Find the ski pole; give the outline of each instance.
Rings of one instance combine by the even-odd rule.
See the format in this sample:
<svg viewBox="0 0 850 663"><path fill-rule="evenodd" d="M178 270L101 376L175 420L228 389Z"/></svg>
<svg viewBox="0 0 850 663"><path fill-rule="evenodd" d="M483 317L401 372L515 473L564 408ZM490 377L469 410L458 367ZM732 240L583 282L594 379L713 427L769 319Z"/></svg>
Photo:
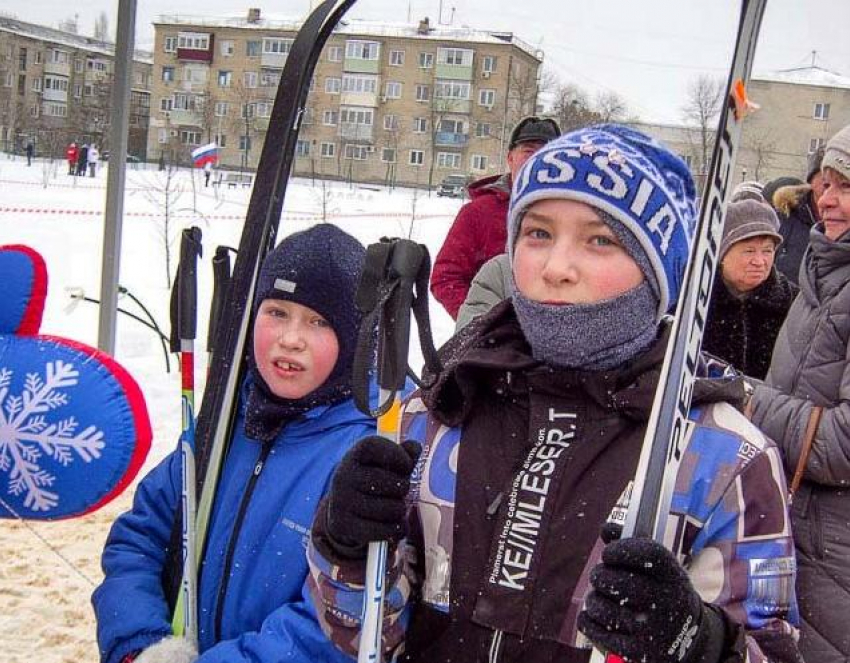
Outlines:
<svg viewBox="0 0 850 663"><path fill-rule="evenodd" d="M398 395L405 385L409 344L411 309L416 313L424 355L430 368L439 365L430 335L430 325L427 318L427 286L430 261L426 247L406 239L392 239L368 246L362 277L358 287L357 304L364 314L359 334L353 372L355 401L361 410L377 418L377 433L388 440L397 441L401 401ZM381 661L384 585L388 548L386 541L369 543L358 656L358 663L376 663ZM377 322L377 380L380 392L378 409L373 410L368 400L368 367L373 356L374 323Z"/></svg>
<svg viewBox="0 0 850 663"><path fill-rule="evenodd" d="M217 326L228 297L231 275L230 252L235 253L235 249L225 246L218 246L212 260L213 274L213 289L207 335L207 351L210 359L215 351L215 341Z"/></svg>
<svg viewBox="0 0 850 663"><path fill-rule="evenodd" d="M180 257L176 283L176 333L180 345L181 373L182 431L180 443L182 474L181 508L182 514L182 538L183 572L180 592L174 613L172 625L175 635L181 635L197 647L197 555L195 533L196 494L194 440L195 429L194 414L194 341L196 337L197 315L197 260L202 255L201 230L197 227L184 229L181 236Z"/></svg>
<svg viewBox="0 0 850 663"><path fill-rule="evenodd" d="M737 37L725 95L726 102L720 117L715 146L688 264L643 443L622 534L623 537L648 536L663 544L671 501L682 453L687 445L690 428L688 417L699 357L724 223L726 195L729 189L740 144L743 120L750 107L745 90L751 73L757 39L767 0L743 0ZM591 662L621 662L622 658L612 653L606 656L594 649Z"/></svg>

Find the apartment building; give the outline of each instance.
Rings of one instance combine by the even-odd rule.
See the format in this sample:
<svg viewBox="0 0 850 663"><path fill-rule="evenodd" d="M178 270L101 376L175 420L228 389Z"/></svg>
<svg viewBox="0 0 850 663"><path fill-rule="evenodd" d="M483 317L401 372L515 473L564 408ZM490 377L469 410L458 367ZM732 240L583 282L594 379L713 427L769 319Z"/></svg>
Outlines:
<svg viewBox="0 0 850 663"><path fill-rule="evenodd" d="M810 66L754 75L749 86L749 97L761 106L760 110L748 117L743 129L742 150L737 163L737 180L744 177L765 182L780 176L790 175L801 178L805 177L807 157L842 128L850 123L850 78L814 65Z"/></svg>
<svg viewBox="0 0 850 663"><path fill-rule="evenodd" d="M536 108L541 53L512 34L434 26L425 18L416 25L394 25L349 21L338 26L322 53L311 86L297 146L294 173L298 175L420 186L437 183L448 173L479 177L503 171L508 136L516 121ZM155 24L154 73L148 155L166 154L187 161L190 150L199 144L214 141L220 146L220 163L228 168L256 168L282 71L300 23L262 17L259 9L251 9L245 17L223 19L162 16Z"/></svg>
<svg viewBox="0 0 850 663"><path fill-rule="evenodd" d="M107 150L114 57L114 45L73 33L24 22L16 19L0 16L0 149L20 151L28 141L33 141L38 155L60 157L69 141L94 142ZM141 158L145 157L149 116L152 61L150 54L137 52L134 63L131 97L129 152Z"/></svg>

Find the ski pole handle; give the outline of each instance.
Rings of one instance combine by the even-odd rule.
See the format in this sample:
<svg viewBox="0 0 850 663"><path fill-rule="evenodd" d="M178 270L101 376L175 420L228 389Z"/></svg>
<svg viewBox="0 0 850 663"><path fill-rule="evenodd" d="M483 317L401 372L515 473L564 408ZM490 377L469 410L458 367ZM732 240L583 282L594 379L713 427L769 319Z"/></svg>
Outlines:
<svg viewBox="0 0 850 663"><path fill-rule="evenodd" d="M213 292L208 325L207 344L207 351L210 355L215 351L216 333L221 313L227 301L231 276L231 266L230 253L235 250L226 246L218 246L212 260L213 274Z"/></svg>

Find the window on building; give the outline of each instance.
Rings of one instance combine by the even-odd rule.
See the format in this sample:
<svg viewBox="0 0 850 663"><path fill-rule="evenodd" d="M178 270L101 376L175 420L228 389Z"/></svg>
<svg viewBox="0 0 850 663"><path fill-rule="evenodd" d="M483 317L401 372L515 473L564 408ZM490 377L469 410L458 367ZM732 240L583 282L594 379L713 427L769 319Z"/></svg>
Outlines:
<svg viewBox="0 0 850 663"><path fill-rule="evenodd" d="M342 60L343 50L341 46L329 46L327 53L327 58L329 62L341 62Z"/></svg>
<svg viewBox="0 0 850 663"><path fill-rule="evenodd" d="M389 64L392 66L404 66L405 58L405 50L391 50L389 54Z"/></svg>
<svg viewBox="0 0 850 663"><path fill-rule="evenodd" d="M38 118L40 115L40 105L36 104L29 108L29 112L30 116L34 118Z"/></svg>
<svg viewBox="0 0 850 663"><path fill-rule="evenodd" d="M325 80L325 92L328 94L339 94L341 87L341 79L337 77L327 77Z"/></svg>
<svg viewBox="0 0 850 663"><path fill-rule="evenodd" d="M470 100L471 86L468 82L444 80L438 80L435 85L434 97L439 100L466 101Z"/></svg>
<svg viewBox="0 0 850 663"><path fill-rule="evenodd" d="M263 53L273 55L288 55L291 49L294 40L286 38L263 38Z"/></svg>
<svg viewBox="0 0 850 663"><path fill-rule="evenodd" d="M346 42L346 58L352 59L377 60L379 56L380 46L379 42L354 40L350 40Z"/></svg>
<svg viewBox="0 0 850 663"><path fill-rule="evenodd" d="M163 44L163 53L175 53L177 49L177 37L173 35L168 35L164 37Z"/></svg>
<svg viewBox="0 0 850 663"><path fill-rule="evenodd" d="M809 155L817 151L825 145L825 138L811 138L809 146Z"/></svg>
<svg viewBox="0 0 850 663"><path fill-rule="evenodd" d="M235 49L235 42L232 40L219 40L219 50L221 55L225 57L230 57L234 55Z"/></svg>
<svg viewBox="0 0 850 663"><path fill-rule="evenodd" d="M158 129L158 141L160 144L164 144L168 142L169 136L167 129Z"/></svg>
<svg viewBox="0 0 850 663"><path fill-rule="evenodd" d="M251 147L251 140L250 136L242 135L239 138L239 151L250 151Z"/></svg>
<svg viewBox="0 0 850 663"><path fill-rule="evenodd" d="M460 169L461 159L461 155L457 153L442 152L438 152L437 157L437 164L439 168L452 169Z"/></svg>
<svg viewBox="0 0 850 663"><path fill-rule="evenodd" d="M295 157L306 157L310 155L310 140L298 140L296 144Z"/></svg>
<svg viewBox="0 0 850 663"><path fill-rule="evenodd" d="M32 91L37 92L41 92L42 90L42 80L39 76L33 79Z"/></svg>
<svg viewBox="0 0 850 663"><path fill-rule="evenodd" d="M373 126L373 110L365 108L342 108L340 111L340 123L345 124L351 124L367 126Z"/></svg>
<svg viewBox="0 0 850 663"><path fill-rule="evenodd" d="M383 148L381 155L381 161L385 163L396 163L396 148Z"/></svg>
<svg viewBox="0 0 850 663"><path fill-rule="evenodd" d="M180 130L179 134L180 142L185 145L197 145L201 143L201 132L192 130Z"/></svg>
<svg viewBox="0 0 850 663"><path fill-rule="evenodd" d="M424 117L414 117L413 128L414 133L427 133L427 128L428 120Z"/></svg>
<svg viewBox="0 0 850 663"><path fill-rule="evenodd" d="M47 103L44 108L45 112L45 115L53 117L67 117L67 107L65 104L57 103Z"/></svg>
<svg viewBox="0 0 850 663"><path fill-rule="evenodd" d="M160 110L164 112L169 112L173 110L173 98L169 97L161 98L161 105Z"/></svg>
<svg viewBox="0 0 850 663"><path fill-rule="evenodd" d="M260 74L260 87L277 87L280 81L281 76L280 72L271 70L262 70Z"/></svg>
<svg viewBox="0 0 850 663"><path fill-rule="evenodd" d="M260 57L262 50L262 42L259 40L247 40L246 43L246 57Z"/></svg>
<svg viewBox="0 0 850 663"><path fill-rule="evenodd" d="M437 53L437 63L442 65L465 66L472 66L473 51L469 49L443 48L438 48Z"/></svg>
<svg viewBox="0 0 850 663"><path fill-rule="evenodd" d="M182 33L178 35L177 47L181 49L196 50L201 50L205 51L209 50L210 35L202 33Z"/></svg>
<svg viewBox="0 0 850 663"><path fill-rule="evenodd" d="M174 67L170 66L162 66L162 73L161 77L163 82L174 82Z"/></svg>
<svg viewBox="0 0 850 663"><path fill-rule="evenodd" d="M430 95L430 89L428 85L416 84L415 96L417 102L428 102Z"/></svg>
<svg viewBox="0 0 850 663"><path fill-rule="evenodd" d="M497 56L487 55L482 58L482 72L489 74L493 74L496 70L497 64Z"/></svg>
<svg viewBox="0 0 850 663"><path fill-rule="evenodd" d="M420 150L410 150L409 155L409 165L420 166L424 164L424 151Z"/></svg>
<svg viewBox="0 0 850 663"><path fill-rule="evenodd" d="M487 169L487 164L488 160L486 155L471 155L471 169L474 170L483 171Z"/></svg>
<svg viewBox="0 0 850 663"><path fill-rule="evenodd" d="M42 52L40 51L35 51L34 56L34 64L42 64Z"/></svg>
<svg viewBox="0 0 850 663"><path fill-rule="evenodd" d="M463 120L442 118L439 122L439 126L438 131L443 133L462 134L466 133L466 126Z"/></svg>
<svg viewBox="0 0 850 663"><path fill-rule="evenodd" d="M367 155L369 151L369 146L354 144L346 144L344 152L344 158L347 160L359 160L363 161L367 159Z"/></svg>
<svg viewBox="0 0 850 663"><path fill-rule="evenodd" d="M19 74L18 78L17 91L18 95L24 95L26 91L26 78L25 74Z"/></svg>
<svg viewBox="0 0 850 663"><path fill-rule="evenodd" d="M306 126L308 125L312 125L314 121L314 110L312 107L308 107L303 110L301 118L301 124Z"/></svg>
<svg viewBox="0 0 850 663"><path fill-rule="evenodd" d="M19 63L19 70L25 71L27 67L27 48L23 47L19 47L19 55L18 59Z"/></svg>
<svg viewBox="0 0 850 663"><path fill-rule="evenodd" d="M402 83L395 81L387 81L385 87L385 97L389 99L400 99L402 95Z"/></svg>
<svg viewBox="0 0 850 663"><path fill-rule="evenodd" d="M478 138L490 137L491 133L491 123L480 123L476 123L475 136Z"/></svg>
<svg viewBox="0 0 850 663"><path fill-rule="evenodd" d="M3 77L3 83L4 87L12 87L13 83L13 76L11 72L5 72L4 76Z"/></svg>
<svg viewBox="0 0 850 663"><path fill-rule="evenodd" d="M255 113L255 117L265 118L269 118L271 114L273 103L269 101L259 101L254 103Z"/></svg>
<svg viewBox="0 0 850 663"><path fill-rule="evenodd" d="M221 148L226 147L227 143L227 138L226 134L222 134L218 133L220 134L215 134L214 138L214 142Z"/></svg>
<svg viewBox="0 0 850 663"><path fill-rule="evenodd" d="M376 75L367 75L347 74L342 77L342 88L343 92L372 94L376 93L378 80Z"/></svg>
<svg viewBox="0 0 850 663"><path fill-rule="evenodd" d="M242 119L246 119L254 117L255 111L255 105L251 102L241 104L241 111L240 116Z"/></svg>
<svg viewBox="0 0 850 663"><path fill-rule="evenodd" d="M217 117L224 117L228 115L229 106L228 102L224 101L216 101L214 107L214 115Z"/></svg>
<svg viewBox="0 0 850 663"><path fill-rule="evenodd" d="M69 83L67 78L47 75L44 80L44 89L63 92L67 92ZM39 89L42 87L39 83Z"/></svg>
<svg viewBox="0 0 850 663"><path fill-rule="evenodd" d="M83 91L84 96L88 97L94 95L94 90L92 85L90 84L84 84Z"/></svg>
<svg viewBox="0 0 850 663"><path fill-rule="evenodd" d="M81 98L82 96L82 85L80 84L75 84L74 89L74 97L77 98Z"/></svg>
<svg viewBox="0 0 850 663"><path fill-rule="evenodd" d="M232 82L232 72L227 70L218 70L218 83L219 87L230 87Z"/></svg>
<svg viewBox="0 0 850 663"><path fill-rule="evenodd" d="M434 54L430 52L421 52L419 55L419 67L422 69L429 69L433 68Z"/></svg>
<svg viewBox="0 0 850 663"><path fill-rule="evenodd" d="M814 111L813 118L819 120L825 120L829 119L830 103L815 103L814 107Z"/></svg>
<svg viewBox="0 0 850 663"><path fill-rule="evenodd" d="M495 105L495 89L480 89L479 92L479 105L486 107L491 108Z"/></svg>
<svg viewBox="0 0 850 663"><path fill-rule="evenodd" d="M399 124L397 115L393 114L389 114L384 116L383 121L383 126L384 130L391 131L398 130Z"/></svg>
<svg viewBox="0 0 850 663"><path fill-rule="evenodd" d="M245 71L243 74L243 83L246 88L256 88L258 85L258 72L252 71Z"/></svg>
<svg viewBox="0 0 850 663"><path fill-rule="evenodd" d="M324 110L322 114L322 124L326 126L336 126L338 123L338 112L335 110Z"/></svg>
<svg viewBox="0 0 850 663"><path fill-rule="evenodd" d="M75 73L82 73L83 71L83 60L79 58L78 58L74 60L74 69Z"/></svg>
<svg viewBox="0 0 850 663"><path fill-rule="evenodd" d="M335 156L335 152L336 144L332 142L322 142L320 145L320 151L321 157L326 158L332 158Z"/></svg>

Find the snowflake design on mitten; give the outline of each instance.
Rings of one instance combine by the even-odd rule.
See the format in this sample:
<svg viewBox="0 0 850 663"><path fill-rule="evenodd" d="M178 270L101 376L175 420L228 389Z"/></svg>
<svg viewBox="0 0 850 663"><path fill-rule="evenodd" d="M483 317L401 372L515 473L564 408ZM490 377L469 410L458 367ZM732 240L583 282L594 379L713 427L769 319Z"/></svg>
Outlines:
<svg viewBox="0 0 850 663"><path fill-rule="evenodd" d="M57 476L42 467L51 463L66 467L78 457L88 464L99 457L105 445L103 432L95 426L88 426L78 432L80 425L75 416L55 417L69 401L67 389L77 386L79 373L71 363L58 360L46 363L43 377L35 372L27 373L23 392L17 396L10 393L13 371L5 367L0 367L0 471L8 475L8 495L19 496L24 494L24 506L34 511L48 511L58 506L59 496L50 490Z"/></svg>

